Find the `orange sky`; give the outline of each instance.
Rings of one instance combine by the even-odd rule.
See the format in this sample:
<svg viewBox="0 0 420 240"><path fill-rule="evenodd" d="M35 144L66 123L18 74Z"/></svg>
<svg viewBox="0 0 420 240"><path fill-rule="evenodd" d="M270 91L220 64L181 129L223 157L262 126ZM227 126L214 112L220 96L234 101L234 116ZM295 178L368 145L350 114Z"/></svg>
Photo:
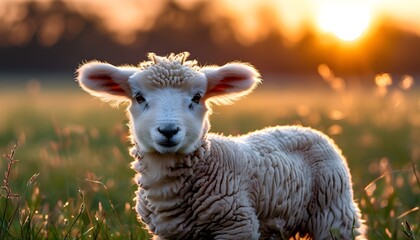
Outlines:
<svg viewBox="0 0 420 240"><path fill-rule="evenodd" d="M261 18L261 14L268 14L264 17L271 18L272 23L283 35L289 41L298 41L304 32L306 27L312 28L321 34L328 33L328 29L322 29L322 21L334 29L331 33L335 36L339 32L345 35L349 32L360 32L359 36L374 29L376 24L383 20L392 21L398 26L406 30L414 32L420 35L420 1L416 0L296 0L292 1L284 0L253 0L241 1L241 4L234 0L227 0L223 1L215 1L213 11L214 14L232 19L232 24L236 24L237 33L237 37L246 43L251 43L257 40L260 36L265 34L264 25L264 18ZM217 9L226 9L223 11L217 11Z"/></svg>
<svg viewBox="0 0 420 240"><path fill-rule="evenodd" d="M420 34L420 1L416 0L284 0L247 0L238 2L237 0L214 0L206 3L210 5L203 14L202 18L204 22L217 22L217 19L223 18L228 19L238 41L245 45L253 44L273 30L277 31L283 35L286 42L292 43L298 41L307 28L314 29L317 34L336 37L345 41L355 41L373 29L381 20L391 21L400 28ZM149 30L153 28L156 17L164 10L166 0L143 1L127 0L110 0L106 1L98 0L67 0L66 2L69 8L75 10L84 16L98 18L103 29L114 35L115 39L122 43L129 44L135 40L136 32ZM23 1L3 0L0 4L0 24L12 27L26 14L19 5ZM52 17L48 29L44 30L45 39L40 41L46 41L46 45L54 43L54 35L59 35L61 29L59 16ZM202 2L198 0L175 0L182 8L190 8ZM223 39L224 29L216 24L212 27L217 39ZM40 8L49 6L53 0L36 0ZM24 38L22 30L16 37L16 39Z"/></svg>

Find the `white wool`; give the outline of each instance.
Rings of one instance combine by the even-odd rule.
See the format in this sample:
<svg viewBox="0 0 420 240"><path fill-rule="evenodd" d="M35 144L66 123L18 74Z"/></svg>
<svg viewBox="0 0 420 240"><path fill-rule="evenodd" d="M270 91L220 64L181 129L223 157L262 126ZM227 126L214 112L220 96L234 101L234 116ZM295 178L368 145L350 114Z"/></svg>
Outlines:
<svg viewBox="0 0 420 240"><path fill-rule="evenodd" d="M164 238L177 238L198 239L211 233L208 228L226 235L230 239L277 239L293 237L299 232L301 236L308 234L316 239L330 238L331 231L338 230L338 239L351 239L352 234L357 235L364 231L360 218L360 211L352 199L351 179L347 166L340 152L332 142L321 133L309 128L291 126L269 128L239 137L225 137L213 134L207 134L207 139L203 143L208 147L200 147L196 153L185 156L172 156L169 162L173 165L177 163L178 167L170 166L160 171L167 173L158 181L149 181L149 166L156 165L156 156L145 155L137 158L132 167L138 172L136 180L140 187L136 200L136 210L152 232ZM189 165L182 165L185 160Z"/></svg>
<svg viewBox="0 0 420 240"><path fill-rule="evenodd" d="M137 173L135 181L139 186L136 196L136 210L149 231L158 239L286 239L298 236L307 236L314 239L330 239L333 232L338 239L364 238L365 227L358 208L353 199L351 176L345 159L333 141L320 132L309 128L293 126L268 128L237 137L229 137L208 133L209 123L210 102L225 104L251 92L260 81L259 73L250 65L237 62L218 67L198 67L196 61L186 61L188 52L164 57L149 54L149 61L142 62L130 77L126 69L95 63L80 67L78 79L82 87L94 96L124 98L131 103L128 109L131 133L134 145L130 152L135 159L131 166Z"/></svg>
<svg viewBox="0 0 420 240"><path fill-rule="evenodd" d="M153 58L153 61L140 64L145 73L147 77L155 87L172 87L181 86L187 82L192 80L195 75L198 68L196 65L196 61L185 61L185 59L188 55L188 53L183 53L176 55L171 55L166 58L164 57L155 56L154 54L149 54L149 58Z"/></svg>

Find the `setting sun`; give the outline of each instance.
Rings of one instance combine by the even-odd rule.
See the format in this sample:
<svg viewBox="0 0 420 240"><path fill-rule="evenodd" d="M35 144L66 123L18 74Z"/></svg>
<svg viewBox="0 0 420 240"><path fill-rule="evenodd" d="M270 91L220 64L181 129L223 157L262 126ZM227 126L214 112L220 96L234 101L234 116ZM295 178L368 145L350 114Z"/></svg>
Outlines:
<svg viewBox="0 0 420 240"><path fill-rule="evenodd" d="M354 2L330 2L326 3L319 8L317 20L318 27L324 32L331 33L337 37L345 41L353 41L359 38L367 29L370 23L371 19L371 15L369 7L365 5Z"/></svg>

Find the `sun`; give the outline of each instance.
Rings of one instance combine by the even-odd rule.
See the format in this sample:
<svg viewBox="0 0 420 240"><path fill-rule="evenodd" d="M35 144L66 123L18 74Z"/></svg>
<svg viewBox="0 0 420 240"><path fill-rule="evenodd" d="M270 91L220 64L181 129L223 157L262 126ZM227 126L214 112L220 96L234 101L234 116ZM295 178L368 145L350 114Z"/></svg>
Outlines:
<svg viewBox="0 0 420 240"><path fill-rule="evenodd" d="M369 7L365 4L360 3L356 1L332 1L321 5L318 12L317 23L321 31L334 34L337 37L345 41L353 41L361 37L363 33L367 30L371 21L371 15Z"/></svg>

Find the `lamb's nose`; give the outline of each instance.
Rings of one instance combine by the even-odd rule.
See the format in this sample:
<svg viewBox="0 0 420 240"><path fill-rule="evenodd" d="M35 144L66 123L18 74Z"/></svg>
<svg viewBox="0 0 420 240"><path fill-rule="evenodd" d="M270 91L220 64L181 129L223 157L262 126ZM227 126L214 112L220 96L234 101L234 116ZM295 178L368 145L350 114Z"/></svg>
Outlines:
<svg viewBox="0 0 420 240"><path fill-rule="evenodd" d="M169 139L173 138L171 137L178 133L180 129L178 128L180 127L172 126L167 126L163 128L160 128L160 126L157 130L168 139Z"/></svg>

